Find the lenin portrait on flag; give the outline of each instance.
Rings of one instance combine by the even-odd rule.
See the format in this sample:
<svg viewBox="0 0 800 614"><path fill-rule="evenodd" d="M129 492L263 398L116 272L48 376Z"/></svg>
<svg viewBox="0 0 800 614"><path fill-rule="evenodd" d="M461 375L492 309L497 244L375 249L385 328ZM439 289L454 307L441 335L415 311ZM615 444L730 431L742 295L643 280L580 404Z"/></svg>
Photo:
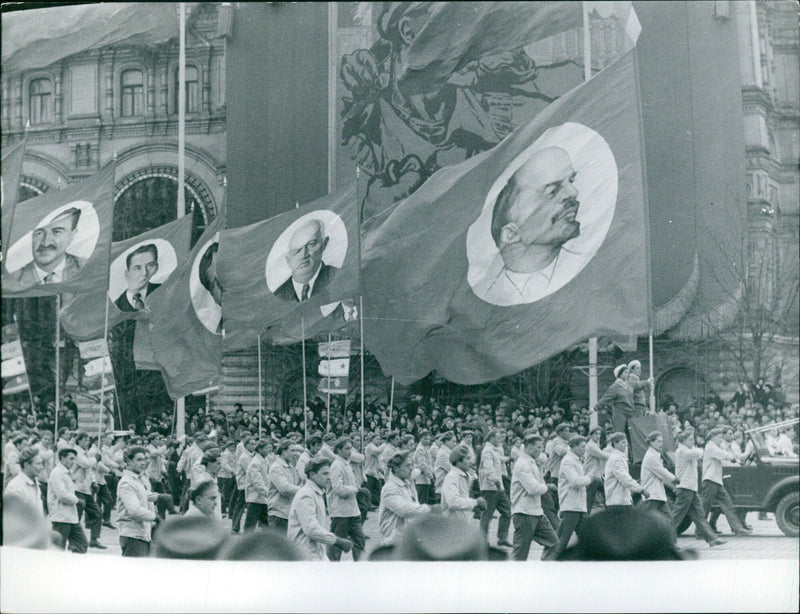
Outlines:
<svg viewBox="0 0 800 614"><path fill-rule="evenodd" d="M484 301L499 306L532 303L553 293L571 281L590 261L601 245L611 224L616 202L618 174L613 154L603 138L588 127L575 123L566 123L548 130L509 165L490 189L480 216L470 227L466 238L469 263L468 280L475 294Z"/></svg>
<svg viewBox="0 0 800 614"><path fill-rule="evenodd" d="M62 206L51 212L40 221L32 231L26 234L9 248L6 266L8 273L14 274L15 281L23 288L54 283L63 283L75 279L84 265L91 255L99 238L99 219L91 203L84 201L75 201Z"/></svg>
<svg viewBox="0 0 800 614"><path fill-rule="evenodd" d="M217 264L219 245L219 233L216 233L198 252L191 269L189 283L190 294L194 310L199 320L208 331L217 334L222 334L222 298L223 288L217 276Z"/></svg>
<svg viewBox="0 0 800 614"><path fill-rule="evenodd" d="M266 274L268 287L275 296L286 302L302 302L324 293L343 264L348 242L346 227L339 216L328 210L315 210L294 221L276 240L267 258Z"/></svg>
<svg viewBox="0 0 800 614"><path fill-rule="evenodd" d="M157 238L143 241L127 249L111 262L109 277L109 296L120 310L124 312L142 311L145 307L150 296L169 276L177 268L177 257L174 247L165 239Z"/></svg>

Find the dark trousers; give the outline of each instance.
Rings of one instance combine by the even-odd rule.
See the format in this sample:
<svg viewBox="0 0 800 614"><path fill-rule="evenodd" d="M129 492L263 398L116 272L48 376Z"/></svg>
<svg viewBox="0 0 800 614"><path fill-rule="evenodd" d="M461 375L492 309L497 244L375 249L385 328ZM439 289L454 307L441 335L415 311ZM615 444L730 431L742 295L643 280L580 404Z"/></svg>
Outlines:
<svg viewBox="0 0 800 614"><path fill-rule="evenodd" d="M286 535L288 528L288 519L283 518L271 515L269 515L269 527L282 535Z"/></svg>
<svg viewBox="0 0 800 614"><path fill-rule="evenodd" d="M538 516L516 513L512 517L514 525L514 532L512 558L516 561L527 561L531 544L534 540L545 548L542 554L543 560L559 542L557 534L545 515Z"/></svg>
<svg viewBox="0 0 800 614"><path fill-rule="evenodd" d="M371 503L373 507L379 506L380 502L381 485L381 481L376 477L371 475L366 475L368 489L370 493L371 497Z"/></svg>
<svg viewBox="0 0 800 614"><path fill-rule="evenodd" d="M431 484L415 484L418 497L418 502L421 504L427 504L431 503L431 498L432 488L433 488Z"/></svg>
<svg viewBox="0 0 800 614"><path fill-rule="evenodd" d="M221 499L222 513L226 515L230 515L230 508L232 495L235 491L235 478L231 477L223 477L218 479L220 489Z"/></svg>
<svg viewBox="0 0 800 614"><path fill-rule="evenodd" d="M117 489L119 479L114 473L110 473L105 476L106 484L108 488L111 495L113 501L116 501Z"/></svg>
<svg viewBox="0 0 800 614"><path fill-rule="evenodd" d="M483 512L480 519L480 529L485 537L488 535L488 528L495 510L500 514L497 533L498 540L507 541L511 518L509 499L504 490L485 490L480 492L487 503L487 507Z"/></svg>
<svg viewBox="0 0 800 614"><path fill-rule="evenodd" d="M40 492L45 518L49 513L47 502L47 491L48 487L47 482L40 481L38 482L39 486Z"/></svg>
<svg viewBox="0 0 800 614"><path fill-rule="evenodd" d="M101 484L99 488L98 497L98 502L102 510L101 518L103 522L109 523L111 514L115 504L115 500L112 496L112 494L107 484Z"/></svg>
<svg viewBox="0 0 800 614"><path fill-rule="evenodd" d="M672 510L668 502L669 501L653 500L651 499L642 501L640 505L641 508L653 513L661 514L664 519L668 521L672 528ZM671 532L671 536L673 544L677 542L677 536L674 528Z"/></svg>
<svg viewBox="0 0 800 614"><path fill-rule="evenodd" d="M696 492L685 488L676 488L676 498L672 510L672 527L675 532L682 521L688 515L695 525L696 529L708 543L715 540L716 536L706 520L701 501Z"/></svg>
<svg viewBox="0 0 800 614"><path fill-rule="evenodd" d="M147 541L130 537L120 536L119 539L123 557L149 557L151 544Z"/></svg>
<svg viewBox="0 0 800 614"><path fill-rule="evenodd" d="M85 526L90 532L90 539L93 541L99 539L101 529L102 515L99 507L93 496L85 493L76 492L76 496L84 502L84 511L79 510L79 522L82 514L85 513L85 518L84 522Z"/></svg>
<svg viewBox="0 0 800 614"><path fill-rule="evenodd" d="M702 485L702 497L704 509L704 516L707 517L711 510L712 506L717 505L725 516L733 532L737 533L743 530L744 527L737 515L728 491L724 486L709 480L703 480Z"/></svg>
<svg viewBox="0 0 800 614"><path fill-rule="evenodd" d="M541 496L541 503L544 514L548 519L551 525L556 531L559 529L560 523L556 506L555 501L557 501L557 494L549 491Z"/></svg>
<svg viewBox="0 0 800 614"><path fill-rule="evenodd" d="M362 529L361 516L356 516L352 517L331 517L330 531L338 537L348 539L353 542L353 557L356 561L360 559L365 547L365 538ZM328 556L331 561L341 561L342 550L335 546L328 547Z"/></svg>
<svg viewBox="0 0 800 614"><path fill-rule="evenodd" d="M545 557L550 560L557 558L566 548L573 533L581 526L585 519L586 515L584 512L566 511L560 511L561 523L558 532L558 543L554 549Z"/></svg>
<svg viewBox="0 0 800 614"><path fill-rule="evenodd" d="M64 546L72 552L81 553L86 553L88 548L88 544L86 536L82 528L79 523L72 523L52 522L52 526L53 530L60 534L64 541Z"/></svg>
<svg viewBox="0 0 800 614"><path fill-rule="evenodd" d="M587 501L587 515L590 514L598 493L604 493L604 487L602 481L593 481L586 487Z"/></svg>
<svg viewBox="0 0 800 614"><path fill-rule="evenodd" d="M254 530L257 525L264 528L269 526L268 508L267 504L257 503L250 502L246 504L247 509L244 526L244 531L247 532Z"/></svg>
<svg viewBox="0 0 800 614"><path fill-rule="evenodd" d="M361 487L356 495L357 504L359 508L361 514L362 524L366 521L367 515L370 508L371 499L371 495L370 491L366 488Z"/></svg>
<svg viewBox="0 0 800 614"><path fill-rule="evenodd" d="M245 499L245 489L236 490L233 503L232 520L232 528L233 532L239 532L242 514L243 514L246 504Z"/></svg>

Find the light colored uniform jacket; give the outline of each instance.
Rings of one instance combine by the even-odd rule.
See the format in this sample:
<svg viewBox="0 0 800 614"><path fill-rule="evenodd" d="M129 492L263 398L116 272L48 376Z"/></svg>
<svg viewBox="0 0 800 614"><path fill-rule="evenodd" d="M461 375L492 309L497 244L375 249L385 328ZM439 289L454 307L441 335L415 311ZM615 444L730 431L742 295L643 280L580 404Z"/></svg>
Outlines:
<svg viewBox="0 0 800 614"><path fill-rule="evenodd" d="M427 485L433 484L434 478L433 459L430 447L425 447L421 442L415 450L414 459L416 467L420 470L420 474L415 481L416 484Z"/></svg>
<svg viewBox="0 0 800 614"><path fill-rule="evenodd" d="M256 452L252 457L247 469L245 483L245 495L247 503L251 503L268 504L269 467L265 458Z"/></svg>
<svg viewBox="0 0 800 614"><path fill-rule="evenodd" d="M513 468L511 480L511 514L517 513L535 516L541 516L543 512L541 505L541 495L545 494L548 489L541 476L538 465L531 456L522 451Z"/></svg>
<svg viewBox="0 0 800 614"><path fill-rule="evenodd" d="M411 482L403 480L391 473L381 491L378 519L382 545L396 542L402 534L407 519L426 514L430 509L428 505L420 504L417 499L416 489Z"/></svg>
<svg viewBox="0 0 800 614"><path fill-rule="evenodd" d="M559 506L561 511L587 512L587 501L586 488L591 482L591 478L585 475L582 462L570 448L561 461L558 477L558 484Z"/></svg>
<svg viewBox="0 0 800 614"><path fill-rule="evenodd" d="M292 500L300 488L298 475L294 467L290 467L284 459L279 456L271 466L269 470L269 478L267 502L269 515L284 519L288 519L289 512Z"/></svg>
<svg viewBox="0 0 800 614"><path fill-rule="evenodd" d="M453 467L449 460L452 449L443 443L437 453L434 466L435 486L435 492L441 494L443 483L446 477L453 468Z"/></svg>
<svg viewBox="0 0 800 614"><path fill-rule="evenodd" d="M441 503L443 511L445 515L468 520L471 518L471 512L475 507L478 501L469 497L469 489L470 479L467 473L457 467L453 467L444 479L441 490Z"/></svg>
<svg viewBox="0 0 800 614"><path fill-rule="evenodd" d="M479 482L479 487L481 491L491 491L502 490L503 460L502 449L499 449L489 442L486 442L481 453L481 460L478 474Z"/></svg>
<svg viewBox="0 0 800 614"><path fill-rule="evenodd" d="M664 484L674 482L675 476L664 467L660 452L649 446L642 460L641 475L641 485L648 493L648 500L662 501L666 502L667 500Z"/></svg>
<svg viewBox="0 0 800 614"><path fill-rule="evenodd" d="M360 487L356 483L353 471L349 461L337 455L330 468L331 484L328 496L329 513L331 517L339 517L346 518L360 516L356 495Z"/></svg>
<svg viewBox="0 0 800 614"><path fill-rule="evenodd" d="M151 491L148 478L144 475L140 476L127 469L123 473L117 488L118 527L120 536L134 538L150 542L152 526L156 519L155 505L147 499Z"/></svg>
<svg viewBox="0 0 800 614"><path fill-rule="evenodd" d="M78 498L75 494L75 485L71 477L70 472L62 463L58 462L49 476L47 497L48 507L48 518L51 522L68 523L74 524L78 523L78 515L77 508Z"/></svg>
<svg viewBox="0 0 800 614"><path fill-rule="evenodd" d="M632 492L640 492L643 488L630 476L627 459L624 453L618 450L614 449L609 458L606 465L604 481L606 505L632 505Z"/></svg>
<svg viewBox="0 0 800 614"><path fill-rule="evenodd" d="M305 553L309 559L327 561L326 547L335 544L337 538L329 529L330 521L326 511L322 491L313 481L309 480L297 492L290 507L287 531L287 537Z"/></svg>

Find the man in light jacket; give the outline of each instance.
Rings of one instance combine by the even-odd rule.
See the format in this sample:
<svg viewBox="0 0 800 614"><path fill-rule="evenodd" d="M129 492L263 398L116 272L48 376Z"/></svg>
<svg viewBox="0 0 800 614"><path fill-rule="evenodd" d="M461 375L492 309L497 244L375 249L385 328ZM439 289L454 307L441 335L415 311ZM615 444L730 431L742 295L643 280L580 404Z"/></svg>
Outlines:
<svg viewBox="0 0 800 614"><path fill-rule="evenodd" d="M328 499L331 521L331 530L337 537L349 539L353 545L353 557L356 561L360 559L365 547L365 539L362 529L361 511L358 506L357 499L359 488L349 461L352 449L352 441L347 437L343 437L334 442L333 449L336 456L331 465L330 474L330 487ZM333 561L340 561L342 552L340 548L332 546L329 551L329 559Z"/></svg>
<svg viewBox="0 0 800 614"><path fill-rule="evenodd" d="M640 484L630 476L628 467L627 452L628 448L625 433L616 432L608 437L612 448L610 456L606 464L604 479L604 484L606 507L619 506L632 506L632 493L642 493L646 499L649 494Z"/></svg>
<svg viewBox="0 0 800 614"><path fill-rule="evenodd" d="M381 538L381 545L398 543L407 522L414 518L427 514L431 509L430 505L419 503L417 496L417 491L411 480L411 475L414 468L414 459L408 451L398 453L388 461L389 474L382 489L378 517L378 522Z"/></svg>
<svg viewBox="0 0 800 614"><path fill-rule="evenodd" d="M270 527L285 535L288 524L289 511L292 500L300 487L300 480L294 466L299 455L294 444L288 439L281 442L277 448L277 457L269 469L269 477L267 503Z"/></svg>
<svg viewBox="0 0 800 614"><path fill-rule="evenodd" d="M593 480L584 474L582 459L586 445L586 439L579 435L573 435L568 442L569 450L564 456L560 464L558 479L558 495L561 521L558 531L559 544L545 558L554 559L565 550L572 535L583 522L587 514L587 503L586 490Z"/></svg>
<svg viewBox="0 0 800 614"><path fill-rule="evenodd" d="M672 488L678 485L679 481L676 477L664 467L661 455L664 443L662 434L658 431L653 431L647 436L648 448L643 457L641 471L641 484L648 494L642 505L649 510L661 513L671 520L672 516L671 510L666 495L665 484Z"/></svg>
<svg viewBox="0 0 800 614"><path fill-rule="evenodd" d="M502 482L504 461L508 460L504 457L502 445L505 434L502 429L494 429L489 432L488 440L483 447L478 475L481 496L486 500L487 506L481 515L480 524L481 531L485 538L488 534L488 528L496 508L500 515L497 532L498 545L509 547L513 546L508 542L508 535L511 517L510 503Z"/></svg>
<svg viewBox="0 0 800 614"><path fill-rule="evenodd" d="M441 506L445 515L466 520L469 520L474 510L482 511L486 506L486 501L482 496L472 500L469 496L471 461L470 449L463 445L457 445L450 454L449 461L452 467L444 479L441 489Z"/></svg>
<svg viewBox="0 0 800 614"><path fill-rule="evenodd" d="M434 489L436 494L441 496L443 483L445 478L453 467L449 460L454 447L455 437L452 432L446 432L441 438L441 444L437 452L434 463Z"/></svg>
<svg viewBox="0 0 800 614"><path fill-rule="evenodd" d="M553 484L547 485L542 478L535 459L544 451L544 440L536 434L530 434L524 438L524 445L513 467L511 481L511 511L514 524L514 536L512 558L517 561L527 561L532 540L544 546L543 560L558 543L558 536L543 511L540 497L549 490L555 491L557 487Z"/></svg>
<svg viewBox="0 0 800 614"><path fill-rule="evenodd" d="M158 498L158 493L152 492L150 482L146 472L149 463L147 451L144 447L135 446L126 450L126 466L117 488L117 500L119 539L123 557L149 557L151 546L152 528L157 516L153 502Z"/></svg>
<svg viewBox="0 0 800 614"><path fill-rule="evenodd" d="M88 546L86 536L79 522L77 506L79 500L75 492L75 485L71 477L71 470L77 454L75 449L68 447L64 447L58 450L58 460L49 477L48 484L48 518L52 524L53 530L59 533L65 540L65 545L71 552L86 553Z"/></svg>
<svg viewBox="0 0 800 614"><path fill-rule="evenodd" d="M290 507L286 537L296 545L312 560L328 561L327 548L333 546L344 551L350 551L352 544L349 540L338 537L329 530L330 522L324 494L330 485L330 460L313 457L306 466L306 482L297 492Z"/></svg>
<svg viewBox="0 0 800 614"><path fill-rule="evenodd" d="M702 479L702 497L705 514L707 518L713 505L717 504L725 515L734 534L738 536L752 534L752 529L746 529L736 514L734 506L729 494L723 483L722 460L735 461L735 455L731 452L723 449L721 445L724 435L724 427L717 427L709 432L708 441L703 452Z"/></svg>
<svg viewBox="0 0 800 614"><path fill-rule="evenodd" d="M3 494L4 498L15 494L37 511L38 521L44 521L44 513L43 504L37 478L44 466L37 447L29 447L19 453L19 462L20 472L9 481Z"/></svg>
<svg viewBox="0 0 800 614"><path fill-rule="evenodd" d="M77 496L84 502L85 527L90 530L90 542L88 546L99 549L107 549L99 540L102 527L102 513L94 497L93 486L96 481L95 473L97 465L96 459L88 455L86 451L90 444L90 436L86 433L79 433L76 438L76 443L74 447L76 451L76 458L71 470L71 476L74 483Z"/></svg>
<svg viewBox="0 0 800 614"><path fill-rule="evenodd" d="M416 448L414 455L414 463L421 473L415 480L415 486L419 503L427 504L431 502L431 498L434 480L434 459L431 452L431 434L429 430L424 429L419 432L420 441Z"/></svg>
<svg viewBox="0 0 800 614"><path fill-rule="evenodd" d="M258 440L253 437L247 437L236 459L234 467L234 475L236 483L236 492L231 511L232 523L232 533L238 533L240 529L241 519L246 507L246 496L247 470L252 459Z"/></svg>
<svg viewBox="0 0 800 614"><path fill-rule="evenodd" d="M266 458L272 446L271 442L267 440L261 440L256 445L254 454L247 468L245 487L245 494L247 509L244 527L244 532L253 531L257 525L263 528L269 527L268 510L268 499L269 467Z"/></svg>
<svg viewBox="0 0 800 614"><path fill-rule="evenodd" d="M602 428L598 426L591 429L589 433L589 438L586 443L586 447L584 452L583 465L585 475L592 478L592 482L587 488L587 515L591 513L592 508L598 492L602 492L604 470L609 454L604 451L600 448L600 442L603 432Z"/></svg>

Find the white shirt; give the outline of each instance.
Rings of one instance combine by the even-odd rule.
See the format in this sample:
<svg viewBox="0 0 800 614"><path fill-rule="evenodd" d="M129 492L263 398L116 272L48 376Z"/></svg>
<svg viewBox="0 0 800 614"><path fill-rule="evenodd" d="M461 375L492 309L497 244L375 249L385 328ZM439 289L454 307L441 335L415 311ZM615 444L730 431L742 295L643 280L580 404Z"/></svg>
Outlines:
<svg viewBox="0 0 800 614"><path fill-rule="evenodd" d="M49 272L42 270L33 260L34 268L38 283L43 283L46 276L52 274L53 276L51 283L59 283L62 281L63 275L66 265L66 257L65 255L53 271Z"/></svg>
<svg viewBox="0 0 800 614"><path fill-rule="evenodd" d="M126 296L128 301L130 305L135 307L136 300L135 299L135 295L138 294L143 303L145 298L147 294L147 284L146 286L136 293L131 293L129 289L126 292Z"/></svg>
<svg viewBox="0 0 800 614"><path fill-rule="evenodd" d="M308 286L308 299L313 295L313 289L316 281L321 271L323 262L321 263L316 272L309 281L305 283L299 283L295 281L293 277L291 277L292 285L296 294L298 301L302 301L302 290L304 286Z"/></svg>

